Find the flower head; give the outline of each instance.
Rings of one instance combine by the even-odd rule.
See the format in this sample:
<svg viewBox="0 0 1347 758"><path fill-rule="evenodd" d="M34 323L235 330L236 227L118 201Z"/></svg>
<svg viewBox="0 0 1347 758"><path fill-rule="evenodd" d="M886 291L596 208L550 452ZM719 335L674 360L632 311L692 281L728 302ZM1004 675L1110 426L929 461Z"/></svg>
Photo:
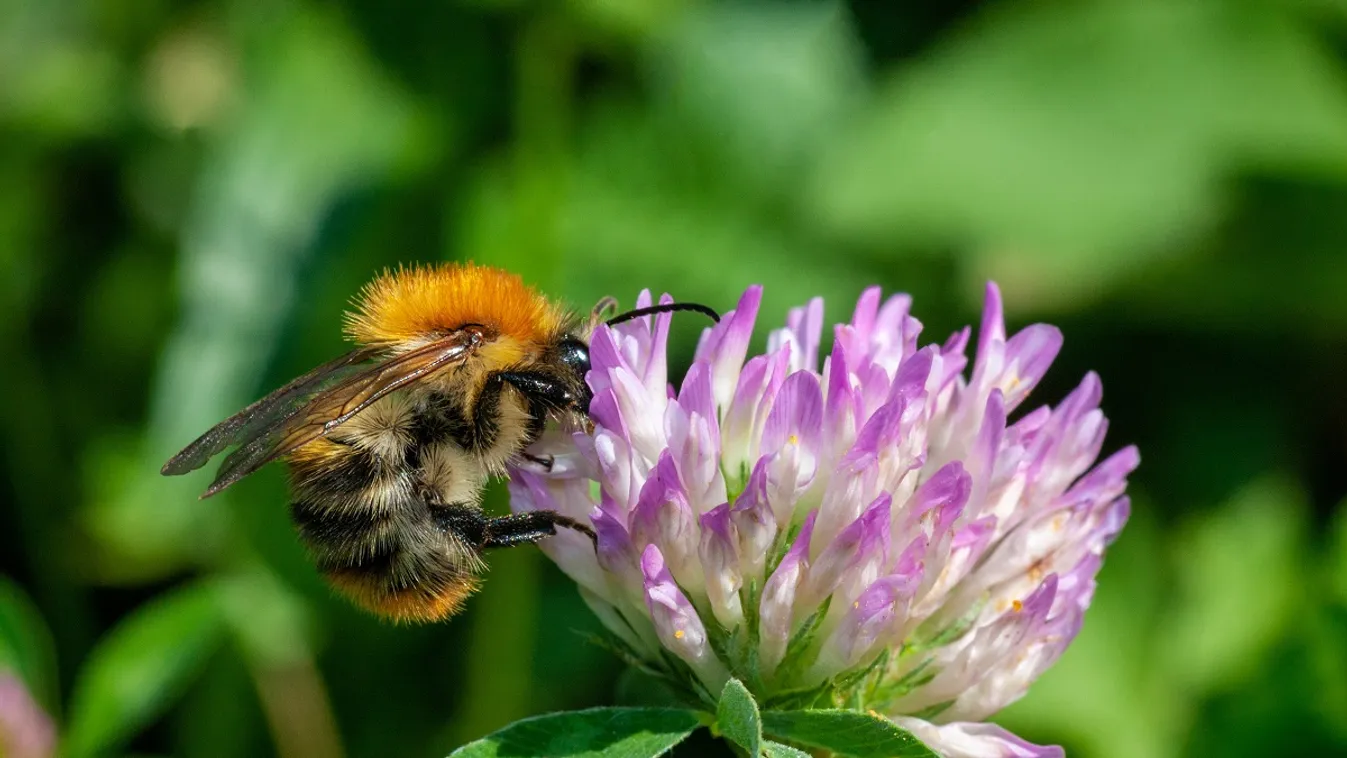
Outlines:
<svg viewBox="0 0 1347 758"><path fill-rule="evenodd" d="M920 325L905 294L882 299L877 287L863 293L849 322L834 326L831 351L820 358L824 306L820 298L790 312L786 327L770 332L766 354L748 356L761 290L751 287L719 324L703 333L691 368L679 387L671 387L665 370L669 313L596 330L591 345L594 432L539 443L565 466L512 472L515 509L551 509L595 524L597 551L576 534L542 543L546 552L578 583L587 602L634 654L700 693L715 693L732 674L765 700L795 708L824 703L882 712L947 756L1047 756L1061 751L1029 744L985 720L1019 697L1061 654L1080 629L1104 551L1127 519L1126 478L1140 460L1131 446L1096 464L1108 424L1099 407L1101 384L1093 373L1056 406L1025 406L1063 343L1057 328L1036 324L1007 337L998 288L989 284L974 357L966 356L971 330L963 329L942 343L919 346Z"/></svg>

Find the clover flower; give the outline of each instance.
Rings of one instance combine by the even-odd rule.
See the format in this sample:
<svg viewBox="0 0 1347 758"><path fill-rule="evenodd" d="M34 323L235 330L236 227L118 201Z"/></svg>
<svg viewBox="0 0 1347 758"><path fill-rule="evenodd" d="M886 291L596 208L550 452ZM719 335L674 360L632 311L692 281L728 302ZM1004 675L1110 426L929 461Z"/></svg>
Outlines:
<svg viewBox="0 0 1347 758"><path fill-rule="evenodd" d="M1106 432L1099 378L1091 372L1060 404L1020 410L1063 344L1059 330L1040 323L1006 338L999 290L989 283L974 359L969 369L967 327L940 344L919 347L920 326L902 293L882 301L878 287L863 293L849 323L835 325L831 350L819 363L824 304L817 298L790 313L785 327L769 333L766 353L746 359L760 301L761 288L751 287L720 323L704 332L688 374L676 390L668 382L666 356L669 313L596 330L591 345L594 432L541 441L536 452L554 456L551 471L517 470L510 481L514 509L551 509L593 523L598 547L578 533L562 533L541 547L577 583L585 600L634 660L709 701L731 675L744 681L766 707L845 707L882 713L946 756L1061 756L1061 748L1033 746L986 720L1014 700L1061 655L1080 629L1104 552L1129 515L1125 478L1140 460L1131 446L1096 464Z"/></svg>

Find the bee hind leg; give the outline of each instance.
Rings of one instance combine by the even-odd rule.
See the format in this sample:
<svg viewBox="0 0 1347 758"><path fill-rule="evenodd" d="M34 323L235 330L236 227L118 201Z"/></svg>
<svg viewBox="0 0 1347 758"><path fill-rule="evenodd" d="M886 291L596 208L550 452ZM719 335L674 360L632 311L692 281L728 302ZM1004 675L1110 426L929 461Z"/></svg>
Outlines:
<svg viewBox="0 0 1347 758"><path fill-rule="evenodd" d="M496 547L508 547L526 543L535 543L546 537L555 535L557 525L581 532L597 543L597 538L592 528L575 520L552 511L529 511L486 520L481 548Z"/></svg>

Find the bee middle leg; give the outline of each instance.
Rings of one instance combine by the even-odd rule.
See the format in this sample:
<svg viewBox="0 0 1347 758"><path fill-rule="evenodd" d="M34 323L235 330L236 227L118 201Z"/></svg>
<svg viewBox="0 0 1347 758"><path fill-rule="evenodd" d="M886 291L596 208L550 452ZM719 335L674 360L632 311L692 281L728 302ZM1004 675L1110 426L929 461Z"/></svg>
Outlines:
<svg viewBox="0 0 1347 758"><path fill-rule="evenodd" d="M484 525L481 547L508 547L520 544L537 542L546 537L555 535L558 525L581 532L597 543L597 538L592 528L575 520L552 511L527 511L506 516L487 519Z"/></svg>
<svg viewBox="0 0 1347 758"><path fill-rule="evenodd" d="M480 548L509 547L527 543L535 543L547 537L555 535L558 526L572 529L586 535L597 545L597 536L590 526L556 512L546 510L528 511L492 518L477 508L458 505L435 508L436 521L439 526L458 535L467 542Z"/></svg>

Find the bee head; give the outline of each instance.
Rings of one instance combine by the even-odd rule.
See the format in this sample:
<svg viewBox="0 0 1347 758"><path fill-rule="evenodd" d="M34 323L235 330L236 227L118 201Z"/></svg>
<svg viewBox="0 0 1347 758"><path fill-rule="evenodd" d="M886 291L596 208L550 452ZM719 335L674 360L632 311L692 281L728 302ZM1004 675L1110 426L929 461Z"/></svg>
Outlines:
<svg viewBox="0 0 1347 758"><path fill-rule="evenodd" d="M574 336L567 336L558 344L558 358L561 364L571 372L576 385L581 390L576 402L577 409L587 413L592 394L586 381L586 375L591 369L589 346L579 338Z"/></svg>
<svg viewBox="0 0 1347 758"><path fill-rule="evenodd" d="M562 364L572 371L578 380L583 383L586 375L590 369L590 357L588 345L576 337L565 337L559 345L559 358Z"/></svg>

